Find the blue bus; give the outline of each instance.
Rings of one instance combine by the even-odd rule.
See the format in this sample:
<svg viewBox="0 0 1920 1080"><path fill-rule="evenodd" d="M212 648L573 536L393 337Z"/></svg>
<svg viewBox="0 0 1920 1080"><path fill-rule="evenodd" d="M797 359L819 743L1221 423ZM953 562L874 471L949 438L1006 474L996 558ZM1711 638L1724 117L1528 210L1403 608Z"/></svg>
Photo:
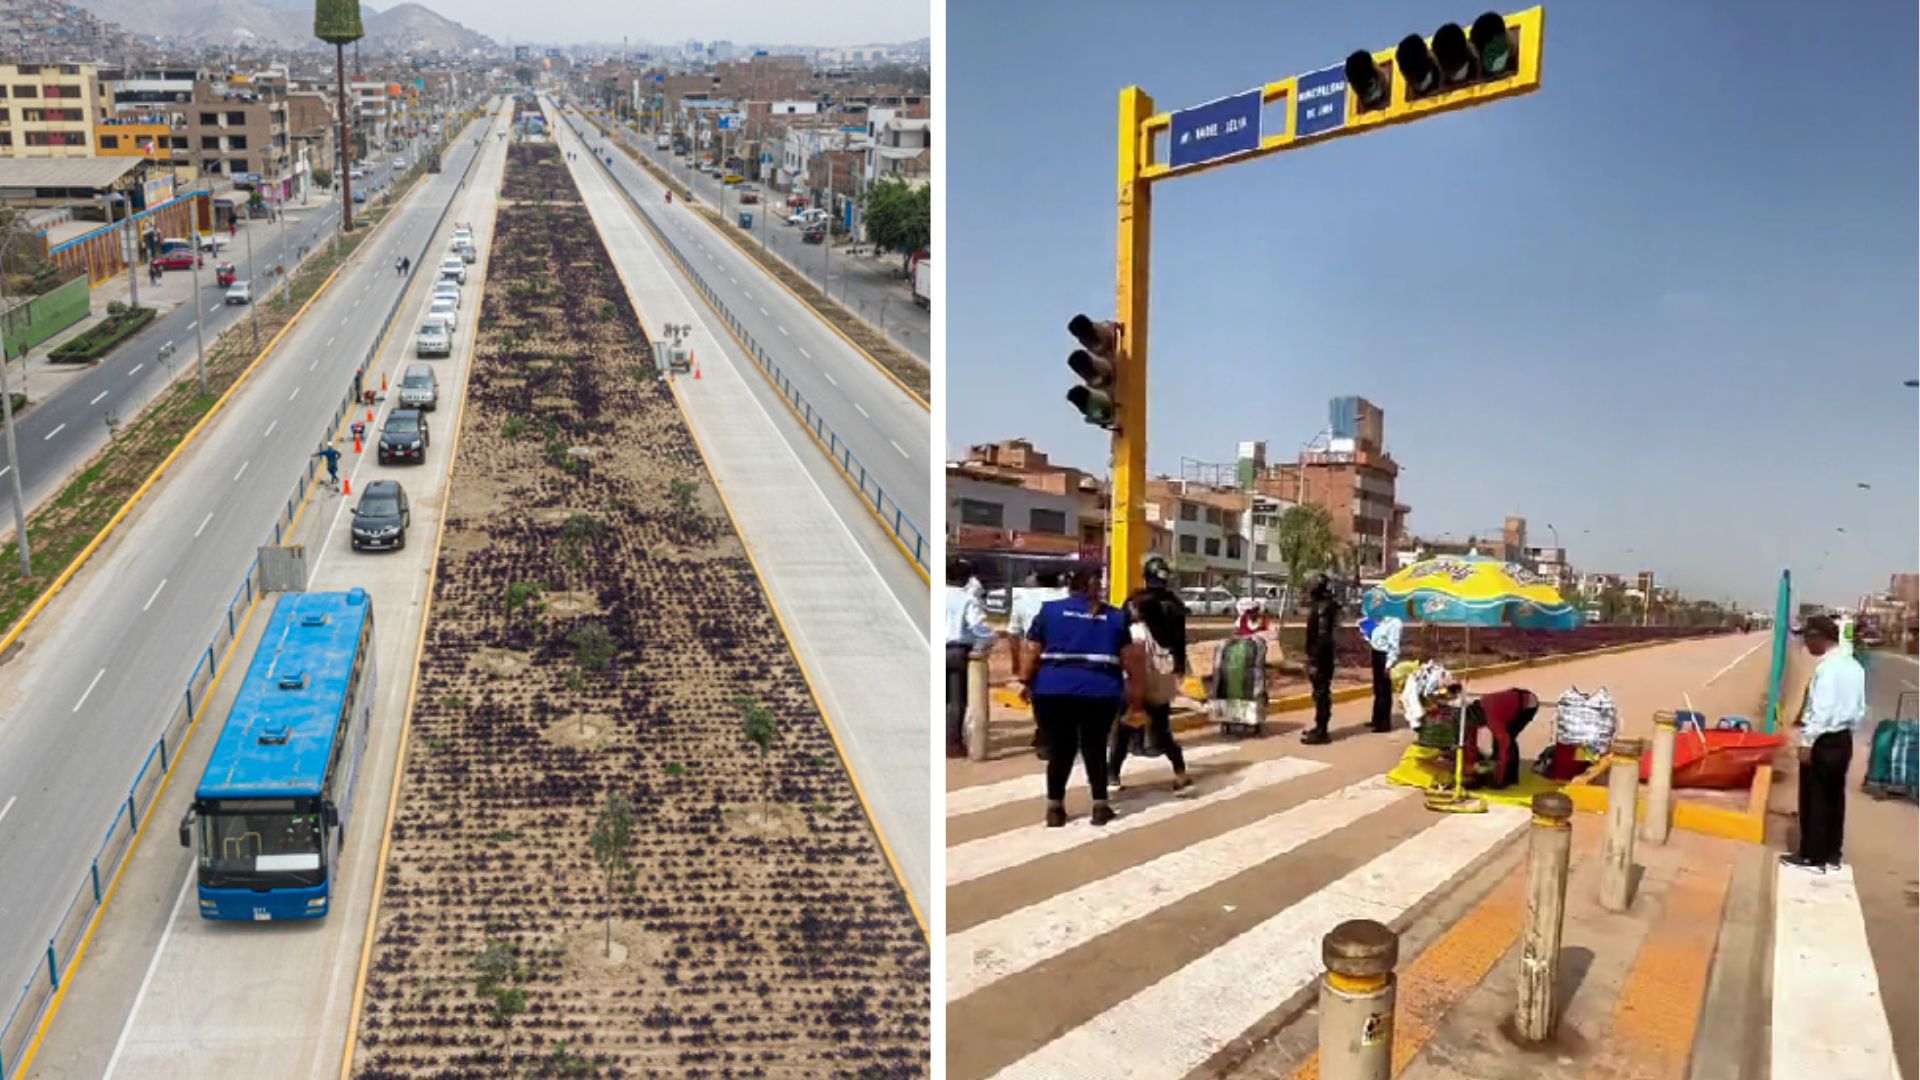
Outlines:
<svg viewBox="0 0 1920 1080"><path fill-rule="evenodd" d="M375 685L373 611L365 590L280 595L179 831L182 845L196 850L199 911L204 918L265 921L323 917L327 912L348 822L355 781L368 738Z"/></svg>

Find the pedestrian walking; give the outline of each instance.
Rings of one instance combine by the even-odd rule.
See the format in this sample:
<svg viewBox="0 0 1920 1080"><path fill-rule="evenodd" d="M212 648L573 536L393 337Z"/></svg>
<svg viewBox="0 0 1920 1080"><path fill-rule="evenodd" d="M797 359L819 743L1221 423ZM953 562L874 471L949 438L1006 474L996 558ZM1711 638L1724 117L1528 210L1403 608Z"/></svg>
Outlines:
<svg viewBox="0 0 1920 1080"><path fill-rule="evenodd" d="M1335 635L1337 631L1340 609L1334 597L1330 578L1323 572L1314 576L1309 592L1310 604L1306 629L1305 652L1314 709L1313 726L1302 735L1302 742L1311 745L1323 745L1330 742L1331 685L1336 655Z"/></svg>
<svg viewBox="0 0 1920 1080"><path fill-rule="evenodd" d="M411 258L402 256L402 267L401 272L403 277L410 274L411 266Z"/></svg>
<svg viewBox="0 0 1920 1080"><path fill-rule="evenodd" d="M1391 671L1399 661L1403 623L1400 619L1389 615L1378 620L1364 619L1360 628L1368 643L1370 653L1373 699L1371 727L1374 732L1391 732L1393 692Z"/></svg>
<svg viewBox="0 0 1920 1080"><path fill-rule="evenodd" d="M331 446L327 446L310 456L324 459L328 473L330 483L337 486L339 481L338 464L341 455L339 450Z"/></svg>
<svg viewBox="0 0 1920 1080"><path fill-rule="evenodd" d="M1273 632L1257 602L1244 597L1239 603L1242 616L1237 622L1235 636L1223 640L1215 647L1211 671L1206 680L1208 712L1224 733L1230 736L1262 734L1268 703L1268 668L1274 662L1270 653Z"/></svg>
<svg viewBox="0 0 1920 1080"><path fill-rule="evenodd" d="M1852 753L1852 732L1865 720L1865 672L1853 657L1839 648L1842 633L1832 617L1818 614L1807 619L1801 636L1808 651L1819 660L1793 726L1799 729L1799 849L1779 857L1782 864L1821 873L1842 866L1846 789Z"/></svg>
<svg viewBox="0 0 1920 1080"><path fill-rule="evenodd" d="M1236 619L1235 636L1272 638L1272 625L1260 601L1252 596L1239 598L1235 604Z"/></svg>
<svg viewBox="0 0 1920 1080"><path fill-rule="evenodd" d="M1067 597L1068 591L1062 584L1062 574L1055 570L1044 570L1030 576L1028 587L1015 590L1010 606L1008 630L1015 669L1017 672L1031 622L1045 603ZM1036 722L1031 743L1035 755L1044 760L1047 755L1046 738L1040 726Z"/></svg>
<svg viewBox="0 0 1920 1080"><path fill-rule="evenodd" d="M1022 698L1031 704L1036 719L1048 736L1045 825L1059 828L1068 822L1063 799L1077 753L1083 762L1092 799L1091 824L1101 827L1115 817L1108 800L1104 743L1123 702L1132 714L1144 713L1142 651L1132 640L1125 610L1108 605L1101 594L1100 574L1092 567L1073 571L1068 597L1044 604L1030 626L1019 669Z"/></svg>
<svg viewBox="0 0 1920 1080"><path fill-rule="evenodd" d="M994 635L985 618L984 608L969 586L971 580L977 585L970 563L961 557L948 561L945 603L946 742L948 758L966 757L965 724L968 706L968 665L974 653L991 645Z"/></svg>
<svg viewBox="0 0 1920 1080"><path fill-rule="evenodd" d="M1131 640L1142 649L1143 684L1141 692L1146 721L1144 729L1117 717L1109 739L1108 770L1111 787L1120 788L1121 771L1129 752L1165 756L1174 769L1174 789L1180 792L1191 786L1180 747L1171 728L1171 708L1181 682L1187 674L1187 608L1170 586L1171 568L1164 558L1153 556L1146 561L1143 572L1144 586L1127 600Z"/></svg>

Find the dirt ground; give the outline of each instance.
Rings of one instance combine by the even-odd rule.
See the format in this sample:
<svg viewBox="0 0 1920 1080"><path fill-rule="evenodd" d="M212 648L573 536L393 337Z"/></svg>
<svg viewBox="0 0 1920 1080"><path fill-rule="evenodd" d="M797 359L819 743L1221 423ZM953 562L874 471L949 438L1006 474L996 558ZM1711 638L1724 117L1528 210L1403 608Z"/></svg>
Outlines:
<svg viewBox="0 0 1920 1080"><path fill-rule="evenodd" d="M412 725L355 1061L358 1076L922 1076L929 1069L929 952L729 523L608 258L551 144L512 147L498 223ZM596 817L612 792L632 800L636 820L631 887L610 892L588 842ZM748 709L769 711L778 731L765 761L743 732ZM487 982L474 963L488 948L509 958ZM605 955L609 910L616 956Z"/></svg>

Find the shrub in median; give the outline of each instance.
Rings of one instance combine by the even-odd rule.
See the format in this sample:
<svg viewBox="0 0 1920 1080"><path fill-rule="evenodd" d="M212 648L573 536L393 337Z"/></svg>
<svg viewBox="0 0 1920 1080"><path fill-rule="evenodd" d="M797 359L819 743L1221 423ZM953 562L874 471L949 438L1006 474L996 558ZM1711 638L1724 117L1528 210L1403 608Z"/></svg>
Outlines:
<svg viewBox="0 0 1920 1080"><path fill-rule="evenodd" d="M88 362L99 358L151 321L157 314L154 308L130 308L116 303L109 306L108 318L53 350L49 357L51 361L61 363Z"/></svg>

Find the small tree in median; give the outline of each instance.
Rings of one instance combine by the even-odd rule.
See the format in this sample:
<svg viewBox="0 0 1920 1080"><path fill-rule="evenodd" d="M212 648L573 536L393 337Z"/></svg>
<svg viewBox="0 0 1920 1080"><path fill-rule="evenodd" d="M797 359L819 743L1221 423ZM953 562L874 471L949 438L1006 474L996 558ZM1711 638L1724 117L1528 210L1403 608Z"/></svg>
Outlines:
<svg viewBox="0 0 1920 1080"><path fill-rule="evenodd" d="M763 763L763 789L762 798L763 822L768 818L768 795L770 787L770 746L777 734L774 718L772 712L750 698L743 698L740 703L742 710L744 732L749 740L759 748Z"/></svg>
<svg viewBox="0 0 1920 1080"><path fill-rule="evenodd" d="M624 794L614 792L609 795L591 832L590 841L594 856L606 877L608 904L605 952L611 958L611 928L614 914L616 890L623 892L630 886L634 871L630 855L633 842L634 817L632 804Z"/></svg>

